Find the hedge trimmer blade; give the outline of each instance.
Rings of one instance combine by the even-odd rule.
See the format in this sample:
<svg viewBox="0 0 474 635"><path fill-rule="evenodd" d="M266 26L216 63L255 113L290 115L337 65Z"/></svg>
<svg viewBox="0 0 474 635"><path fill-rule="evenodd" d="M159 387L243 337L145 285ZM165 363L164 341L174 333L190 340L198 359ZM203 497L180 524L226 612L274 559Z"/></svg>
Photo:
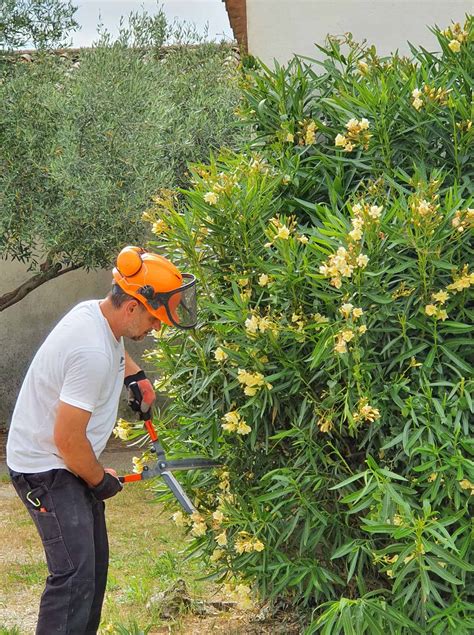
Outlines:
<svg viewBox="0 0 474 635"><path fill-rule="evenodd" d="M146 413L140 412L140 418L144 421L144 425L150 438L152 451L156 454L157 460L154 466L145 466L142 472L138 474L130 474L119 477L120 482L124 483L151 479L160 476L164 481L186 513L191 514L197 511L179 482L171 472L181 470L204 469L211 469L221 466L219 462L204 458L190 458L167 460L165 454L164 450L159 441L157 433L151 421L151 409ZM133 383L128 386L132 391L134 390Z"/></svg>

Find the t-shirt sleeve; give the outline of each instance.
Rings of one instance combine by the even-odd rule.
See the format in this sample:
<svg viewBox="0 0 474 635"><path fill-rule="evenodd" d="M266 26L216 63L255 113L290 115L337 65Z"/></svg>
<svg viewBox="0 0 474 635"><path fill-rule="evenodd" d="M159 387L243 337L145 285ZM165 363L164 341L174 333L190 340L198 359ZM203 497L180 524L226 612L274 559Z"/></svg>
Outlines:
<svg viewBox="0 0 474 635"><path fill-rule="evenodd" d="M61 401L73 406L83 409L89 412L93 412L100 398L102 388L110 371L109 361L106 355L102 351L88 350L83 350L76 354L67 362L65 370L65 377L59 398Z"/></svg>

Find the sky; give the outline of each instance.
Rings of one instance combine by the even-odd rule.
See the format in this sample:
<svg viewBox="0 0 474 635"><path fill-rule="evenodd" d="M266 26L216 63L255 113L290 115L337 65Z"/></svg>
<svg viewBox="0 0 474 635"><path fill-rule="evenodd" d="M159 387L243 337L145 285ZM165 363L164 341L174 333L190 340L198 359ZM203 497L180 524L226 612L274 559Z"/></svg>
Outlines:
<svg viewBox="0 0 474 635"><path fill-rule="evenodd" d="M73 47L90 46L97 37L97 25L100 20L112 35L117 34L120 16L128 16L130 12L145 9L147 13L156 13L158 7L162 5L166 16L172 21L176 17L181 21L193 22L201 33L208 23L208 38L217 40L226 39L232 41L233 37L224 3L220 0L164 0L160 1L128 0L72 0L72 4L78 7L75 18L82 28L71 35Z"/></svg>

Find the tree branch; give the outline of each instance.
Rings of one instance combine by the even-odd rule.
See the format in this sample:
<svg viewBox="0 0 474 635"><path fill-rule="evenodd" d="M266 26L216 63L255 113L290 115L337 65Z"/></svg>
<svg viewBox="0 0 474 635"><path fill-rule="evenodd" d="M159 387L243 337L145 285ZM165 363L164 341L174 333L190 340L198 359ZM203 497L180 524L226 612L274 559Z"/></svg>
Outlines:
<svg viewBox="0 0 474 635"><path fill-rule="evenodd" d="M70 266L63 269L60 262L46 268L43 268L48 261L41 266L41 273L36 274L18 287L12 291L0 296L0 312L20 301L33 290L52 279L59 277L59 276L74 270L81 268L80 264Z"/></svg>

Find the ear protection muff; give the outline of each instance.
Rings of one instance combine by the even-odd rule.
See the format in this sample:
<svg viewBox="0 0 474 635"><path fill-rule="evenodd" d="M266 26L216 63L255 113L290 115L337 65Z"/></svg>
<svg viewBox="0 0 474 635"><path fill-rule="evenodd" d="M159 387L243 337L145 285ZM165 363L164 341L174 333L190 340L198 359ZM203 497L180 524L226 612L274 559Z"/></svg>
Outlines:
<svg viewBox="0 0 474 635"><path fill-rule="evenodd" d="M142 266L142 261L141 254L146 253L142 248L129 246L123 249L118 256L116 266L121 275L125 277L135 276L140 270Z"/></svg>

